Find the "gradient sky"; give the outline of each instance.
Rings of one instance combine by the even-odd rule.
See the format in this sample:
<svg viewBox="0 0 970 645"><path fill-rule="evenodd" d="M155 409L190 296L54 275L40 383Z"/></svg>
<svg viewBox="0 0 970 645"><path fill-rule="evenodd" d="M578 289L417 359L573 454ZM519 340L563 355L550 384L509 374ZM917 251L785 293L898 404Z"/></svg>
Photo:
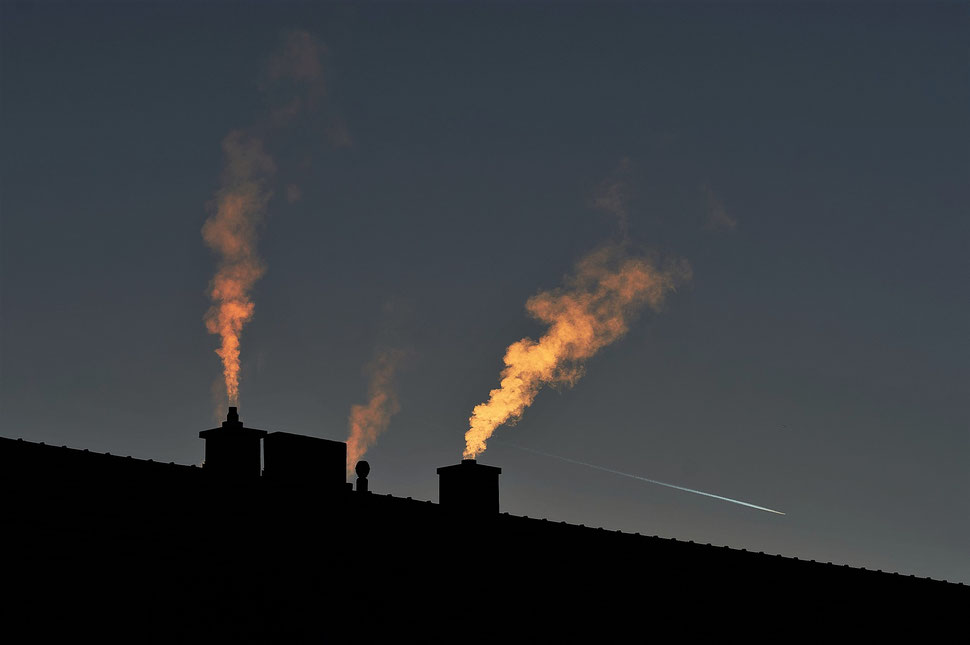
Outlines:
<svg viewBox="0 0 970 645"><path fill-rule="evenodd" d="M955 3L608 4L350 5L307 3L4 3L0 17L1 188L0 201L0 431L5 436L179 463L202 461L201 431L224 415L217 341L202 324L215 260L199 234L223 167L219 144L230 130L251 126L268 108L259 73L287 30L305 30L325 44L327 96L319 115L268 144L280 168L258 245L268 271L255 287L256 316L243 332L240 414L246 425L345 440L349 408L367 400L366 365L381 348L401 347L410 353L397 381L401 410L368 456L373 491L437 500L436 467L459 461L471 411L497 385L506 345L544 330L524 312L527 297L557 285L587 251L620 235L616 218L591 206L605 185L622 180L629 190L629 235L639 246L689 260L695 276L656 313L645 311L625 338L595 355L575 389L544 390L516 427L501 428L480 462L501 466L503 511L970 583L970 292L970 66L968 5ZM503 441L784 511L778 516L570 464L497 443ZM326 130L342 121L353 143L336 147ZM284 200L287 184L299 186L300 200Z"/></svg>

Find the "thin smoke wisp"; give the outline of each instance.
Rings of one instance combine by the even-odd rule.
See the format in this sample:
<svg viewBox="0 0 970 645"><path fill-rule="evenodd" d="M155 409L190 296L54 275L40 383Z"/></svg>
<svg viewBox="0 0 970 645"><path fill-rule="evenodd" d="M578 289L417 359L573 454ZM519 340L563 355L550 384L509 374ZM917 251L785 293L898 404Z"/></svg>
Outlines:
<svg viewBox="0 0 970 645"><path fill-rule="evenodd" d="M357 463L376 441L378 436L387 428L393 415L400 411L400 406L395 388L394 377L405 355L404 351L397 349L390 349L381 352L369 366L370 380L368 391L368 400L366 404L356 404L351 407L348 422L349 429L347 443L347 472L352 473Z"/></svg>

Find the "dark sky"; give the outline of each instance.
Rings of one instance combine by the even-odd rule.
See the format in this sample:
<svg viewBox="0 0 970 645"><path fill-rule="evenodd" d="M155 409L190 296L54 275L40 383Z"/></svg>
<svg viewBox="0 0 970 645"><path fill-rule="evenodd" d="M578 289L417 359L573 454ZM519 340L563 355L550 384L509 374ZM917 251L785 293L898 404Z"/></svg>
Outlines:
<svg viewBox="0 0 970 645"><path fill-rule="evenodd" d="M496 439L785 511L777 516L577 466L494 443L479 461L502 467L502 506L514 513L970 583L970 396L970 217L970 26L966 4L891 3L357 5L282 3L4 3L0 23L2 226L0 230L0 431L6 436L185 464L202 461L201 430L212 426L223 401L217 343L202 324L216 260L199 233L220 180L222 138L265 118L271 99L261 90L260 71L287 31L304 30L326 45L326 97L316 115L266 142L279 167L257 247L268 271L254 288L255 316L243 332L240 413L246 425L345 440L350 405L367 401L367 365L383 347L407 348L409 357L396 380L401 409L370 453L372 490L437 500L435 468L460 460L470 412L497 385L506 345L545 330L524 311L529 296L556 287L584 254L620 235L616 218L591 207L601 189L620 176L629 193L628 233L637 246L689 260L694 278L587 363L585 376L573 389L544 389L516 427L500 427ZM335 147L327 129L343 122L353 144ZM300 200L283 199L287 184L300 186Z"/></svg>

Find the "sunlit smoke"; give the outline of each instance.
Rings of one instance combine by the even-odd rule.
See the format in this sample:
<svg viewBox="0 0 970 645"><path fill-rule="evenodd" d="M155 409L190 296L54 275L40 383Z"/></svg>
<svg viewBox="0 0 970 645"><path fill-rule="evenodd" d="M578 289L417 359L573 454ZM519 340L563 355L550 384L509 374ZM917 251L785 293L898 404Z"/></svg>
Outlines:
<svg viewBox="0 0 970 645"><path fill-rule="evenodd" d="M469 420L470 427L466 434L465 458L474 458L486 449L486 443L499 425L517 422L544 384L572 386L581 378L586 360L602 348L616 341L627 332L629 324L645 303L659 309L666 294L691 277L691 267L683 260L659 264L642 257L631 257L619 246L607 246L592 252L578 263L575 274L566 278L564 286L537 294L527 301L526 308L533 317L550 326L537 342L525 337L507 348L499 387L490 392L488 401L475 407Z"/></svg>
<svg viewBox="0 0 970 645"><path fill-rule="evenodd" d="M240 337L243 327L252 317L254 306L250 290L265 270L256 250L256 230L271 194L266 186L266 181L275 171L274 161L265 152L261 141L240 131L233 131L223 141L225 164L221 187L214 202L214 212L205 223L202 230L204 241L219 255L219 266L210 286L209 294L213 302L205 317L208 332L221 335L221 346L216 352L222 359L226 391L230 405L237 405L240 367Z"/></svg>
<svg viewBox="0 0 970 645"><path fill-rule="evenodd" d="M208 332L220 335L221 343L216 352L222 360L226 394L230 405L237 405L239 394L240 360L240 341L243 328L255 312L251 289L266 269L256 250L257 232L272 193L271 181L276 171L274 159L264 150L264 139L278 133L281 128L293 125L297 118L320 107L325 91L323 62L324 46L307 32L296 30L283 33L280 48L264 65L260 88L268 96L268 112L248 128L232 131L223 139L224 166L220 186L210 206L211 214L201 229L205 242L218 255L218 268L208 290L212 303L204 318ZM298 185L290 183L284 193L291 204L302 196Z"/></svg>
<svg viewBox="0 0 970 645"><path fill-rule="evenodd" d="M399 411L400 407L394 385L395 375L405 355L404 351L397 349L391 349L380 352L375 360L369 365L370 381L368 391L368 402L363 405L352 405L348 421L349 431L347 442L347 473L353 472L354 467L389 424L391 417Z"/></svg>

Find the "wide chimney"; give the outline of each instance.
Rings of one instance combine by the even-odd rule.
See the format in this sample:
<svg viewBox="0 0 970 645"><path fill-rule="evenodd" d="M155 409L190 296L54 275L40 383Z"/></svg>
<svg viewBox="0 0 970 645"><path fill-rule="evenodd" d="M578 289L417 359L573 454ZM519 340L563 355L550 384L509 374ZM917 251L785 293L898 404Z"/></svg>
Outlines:
<svg viewBox="0 0 970 645"><path fill-rule="evenodd" d="M283 432L271 432L263 439L264 470L263 474L267 482L302 488L316 492L344 492L346 484L347 452L346 443L308 436Z"/></svg>
<svg viewBox="0 0 970 645"><path fill-rule="evenodd" d="M479 514L497 514L499 510L499 476L502 468L479 464L473 459L464 459L460 464L438 468L437 473L439 477L439 505L451 510Z"/></svg>
<svg viewBox="0 0 970 645"><path fill-rule="evenodd" d="M204 471L223 480L241 481L258 479L261 474L261 440L268 432L244 427L239 419L237 407L228 407L227 421L222 422L221 427L199 432L199 436L205 440L205 458L203 466Z"/></svg>

